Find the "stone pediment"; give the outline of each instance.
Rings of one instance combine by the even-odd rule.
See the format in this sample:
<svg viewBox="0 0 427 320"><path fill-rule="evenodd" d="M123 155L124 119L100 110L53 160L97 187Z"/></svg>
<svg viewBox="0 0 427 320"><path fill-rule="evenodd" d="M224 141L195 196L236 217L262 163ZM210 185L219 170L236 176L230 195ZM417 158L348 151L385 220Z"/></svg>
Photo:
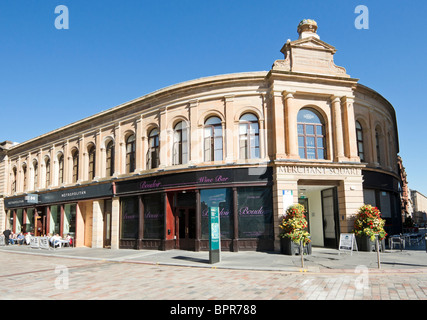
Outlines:
<svg viewBox="0 0 427 320"><path fill-rule="evenodd" d="M309 38L301 39L291 42L292 46L297 47L311 48L313 49L324 50L332 52L334 54L336 51L335 47L332 46L321 40L314 37ZM281 52L285 54L284 50L286 45L282 48Z"/></svg>
<svg viewBox="0 0 427 320"><path fill-rule="evenodd" d="M316 27L309 30L302 28L299 39L294 41L288 40L281 50L286 59L274 61L273 70L277 70L304 73L343 77L350 77L346 72L345 68L336 66L333 59L333 56L336 52L336 48L319 39L319 37L316 33L317 29L317 24Z"/></svg>

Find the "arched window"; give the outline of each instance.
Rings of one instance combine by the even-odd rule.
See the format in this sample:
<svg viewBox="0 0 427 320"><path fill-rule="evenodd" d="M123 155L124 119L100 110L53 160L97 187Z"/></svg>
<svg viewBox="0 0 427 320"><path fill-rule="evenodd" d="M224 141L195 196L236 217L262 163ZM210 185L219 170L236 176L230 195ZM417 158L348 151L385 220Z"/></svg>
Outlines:
<svg viewBox="0 0 427 320"><path fill-rule="evenodd" d="M106 176L108 177L113 176L114 172L114 164L115 166L114 158L115 154L114 150L115 146L114 147L114 143L112 140L107 144L106 149Z"/></svg>
<svg viewBox="0 0 427 320"><path fill-rule="evenodd" d="M89 147L88 154L89 158L88 177L89 179L93 179L95 178L96 170L96 149L94 145L92 145Z"/></svg>
<svg viewBox="0 0 427 320"><path fill-rule="evenodd" d="M35 191L38 187L38 163L35 159L33 162L33 177L34 179L33 188Z"/></svg>
<svg viewBox="0 0 427 320"><path fill-rule="evenodd" d="M61 153L58 159L58 182L59 184L63 184L64 182L64 155L62 154Z"/></svg>
<svg viewBox="0 0 427 320"><path fill-rule="evenodd" d="M74 151L72 154L72 182L76 184L79 178L79 152L78 150L74 150Z"/></svg>
<svg viewBox="0 0 427 320"><path fill-rule="evenodd" d="M131 134L126 140L126 173L131 173L135 171L135 135Z"/></svg>
<svg viewBox="0 0 427 320"><path fill-rule="evenodd" d="M22 167L23 179L23 190L21 190L25 192L27 189L27 165L25 164L24 163Z"/></svg>
<svg viewBox="0 0 427 320"><path fill-rule="evenodd" d="M180 121L174 128L174 132L173 153L173 164L176 165L180 164L184 164L188 162L188 144L186 123L184 121Z"/></svg>
<svg viewBox="0 0 427 320"><path fill-rule="evenodd" d="M259 127L258 118L254 114L249 113L242 115L239 121L239 139L240 159L254 159L260 157L259 144Z"/></svg>
<svg viewBox="0 0 427 320"><path fill-rule="evenodd" d="M157 127L156 129L151 130L148 139L148 144L147 165L147 169L151 169L156 168L159 166L159 135Z"/></svg>
<svg viewBox="0 0 427 320"><path fill-rule="evenodd" d="M364 162L365 162L364 144L363 139L363 130L361 125L359 121L356 121L356 135L358 152L358 156L359 156L361 161Z"/></svg>
<svg viewBox="0 0 427 320"><path fill-rule="evenodd" d="M11 191L12 193L16 193L17 189L16 190L17 180L17 169L15 166L12 171L12 178Z"/></svg>
<svg viewBox="0 0 427 320"><path fill-rule="evenodd" d="M309 109L303 109L299 111L297 119L298 136L299 156L303 159L326 159L327 155L326 153L325 140L325 130L323 122L321 117L316 111Z"/></svg>
<svg viewBox="0 0 427 320"><path fill-rule="evenodd" d="M51 159L47 158L45 160L46 175L45 180L46 184L46 188L50 186L51 182L51 171L50 160Z"/></svg>
<svg viewBox="0 0 427 320"><path fill-rule="evenodd" d="M223 160L223 137L221 119L217 117L211 117L206 120L204 127L204 157L205 161L218 161Z"/></svg>

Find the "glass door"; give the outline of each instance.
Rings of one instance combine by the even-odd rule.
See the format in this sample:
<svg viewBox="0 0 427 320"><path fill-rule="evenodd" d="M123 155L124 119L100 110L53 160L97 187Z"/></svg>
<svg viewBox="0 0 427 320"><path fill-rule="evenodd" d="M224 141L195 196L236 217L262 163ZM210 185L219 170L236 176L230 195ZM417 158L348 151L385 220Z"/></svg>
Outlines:
<svg viewBox="0 0 427 320"><path fill-rule="evenodd" d="M195 250L196 226L196 211L194 208L182 207L176 209L176 217L178 220L178 229L176 234L178 235L177 240L178 248L182 250Z"/></svg>
<svg viewBox="0 0 427 320"><path fill-rule="evenodd" d="M336 248L338 247L339 229L338 198L337 200L337 188L332 188L321 191L322 197L323 226L324 244L325 247Z"/></svg>
<svg viewBox="0 0 427 320"><path fill-rule="evenodd" d="M104 240L103 247L106 248L110 248L111 246L111 225L112 205L112 200L107 200L105 201L104 220Z"/></svg>
<svg viewBox="0 0 427 320"><path fill-rule="evenodd" d="M35 218L35 236L43 236L47 234L46 232L47 220L47 208L45 207L41 207L43 208L37 208L37 214Z"/></svg>

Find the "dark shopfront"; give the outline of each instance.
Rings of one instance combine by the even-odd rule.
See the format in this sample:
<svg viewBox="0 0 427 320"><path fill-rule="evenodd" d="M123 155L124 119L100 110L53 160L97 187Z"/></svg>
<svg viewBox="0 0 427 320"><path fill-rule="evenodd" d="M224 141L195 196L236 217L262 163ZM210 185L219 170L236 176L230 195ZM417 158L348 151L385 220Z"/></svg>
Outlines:
<svg viewBox="0 0 427 320"><path fill-rule="evenodd" d="M208 250L209 237L208 230L208 212L211 207L218 207L220 214L221 248L226 251L253 250L274 250L273 225L272 180L272 168L265 168L261 170L246 168L238 169L228 169L197 171L165 175L141 179L116 182L116 197L120 196L120 248L151 249L169 250L176 249L197 251Z"/></svg>
<svg viewBox="0 0 427 320"><path fill-rule="evenodd" d="M5 199L5 207L7 211L7 221L6 225L12 231L17 233L21 232L25 233L29 232L36 236L41 236L49 234L58 234L62 236L70 235L77 240L79 236L78 228L78 221L84 221L86 217L85 204L89 203L93 200L105 202L111 202L112 194L112 184L106 184L90 185L76 188L62 189L44 193L28 195ZM79 237L83 238L86 232L82 231ZM104 210L107 211L108 206L104 206Z"/></svg>

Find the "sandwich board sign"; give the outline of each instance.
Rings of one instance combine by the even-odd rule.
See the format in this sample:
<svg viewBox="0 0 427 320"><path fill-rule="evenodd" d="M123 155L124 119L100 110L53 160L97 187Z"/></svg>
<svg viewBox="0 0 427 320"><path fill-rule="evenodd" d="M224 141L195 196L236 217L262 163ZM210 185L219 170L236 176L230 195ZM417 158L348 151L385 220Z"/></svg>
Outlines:
<svg viewBox="0 0 427 320"><path fill-rule="evenodd" d="M339 248L339 252L344 251L350 251L352 255L352 253L354 249L358 252L356 240L355 238L355 234L351 233L343 233L340 235Z"/></svg>

